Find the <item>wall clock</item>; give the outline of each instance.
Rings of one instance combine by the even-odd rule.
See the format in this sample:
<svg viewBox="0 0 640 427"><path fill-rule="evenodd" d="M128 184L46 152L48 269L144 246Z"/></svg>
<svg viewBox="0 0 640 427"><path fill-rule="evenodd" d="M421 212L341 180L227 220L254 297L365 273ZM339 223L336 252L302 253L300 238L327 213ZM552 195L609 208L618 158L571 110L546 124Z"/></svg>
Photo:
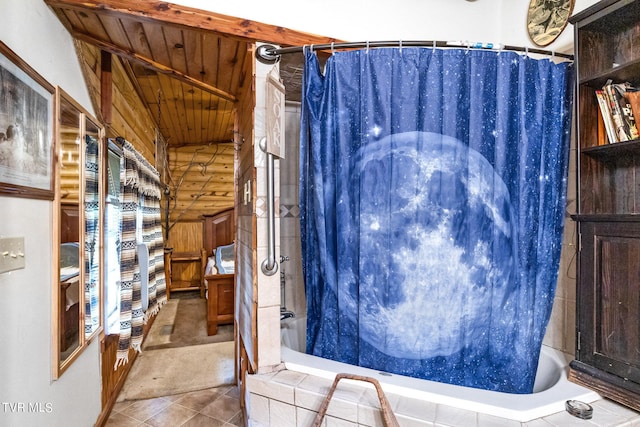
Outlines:
<svg viewBox="0 0 640 427"><path fill-rule="evenodd" d="M573 9L575 0L531 0L529 5L527 19L527 28L529 36L533 43L539 46L546 46L553 42L561 33L566 26Z"/></svg>

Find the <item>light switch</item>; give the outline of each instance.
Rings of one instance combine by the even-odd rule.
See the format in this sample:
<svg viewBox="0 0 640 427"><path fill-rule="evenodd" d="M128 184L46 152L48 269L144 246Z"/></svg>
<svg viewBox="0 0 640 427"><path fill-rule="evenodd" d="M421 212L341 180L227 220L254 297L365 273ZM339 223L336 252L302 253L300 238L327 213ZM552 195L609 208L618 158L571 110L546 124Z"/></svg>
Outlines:
<svg viewBox="0 0 640 427"><path fill-rule="evenodd" d="M15 238L0 238L0 273L2 273L13 270L25 268L24 237L17 237Z"/></svg>

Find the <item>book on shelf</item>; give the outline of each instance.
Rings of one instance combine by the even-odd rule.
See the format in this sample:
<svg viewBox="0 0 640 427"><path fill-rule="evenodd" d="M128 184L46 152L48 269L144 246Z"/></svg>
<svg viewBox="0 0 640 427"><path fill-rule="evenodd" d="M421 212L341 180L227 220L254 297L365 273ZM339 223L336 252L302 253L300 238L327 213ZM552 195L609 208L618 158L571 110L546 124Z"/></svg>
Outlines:
<svg viewBox="0 0 640 427"><path fill-rule="evenodd" d="M606 95L603 90L597 90L595 91L598 102L599 108L606 132L609 143L613 143L618 142L618 140L614 126L611 113L610 104Z"/></svg>
<svg viewBox="0 0 640 427"><path fill-rule="evenodd" d="M629 95L636 93L636 89L632 87L629 83L613 83L610 79L603 87L601 93L595 91L599 101L600 108L606 128L608 122L612 126L614 135L610 135L610 131L607 130L608 137L610 142L621 142L639 139L638 127L631 102L629 102ZM601 98L604 98L609 109L608 114L605 107L601 103ZM634 111L637 117L639 111ZM635 100L635 95L630 96Z"/></svg>
<svg viewBox="0 0 640 427"><path fill-rule="evenodd" d="M636 127L640 127L640 90L633 88L635 89L628 89L625 93L625 97L630 106L633 116L635 120Z"/></svg>

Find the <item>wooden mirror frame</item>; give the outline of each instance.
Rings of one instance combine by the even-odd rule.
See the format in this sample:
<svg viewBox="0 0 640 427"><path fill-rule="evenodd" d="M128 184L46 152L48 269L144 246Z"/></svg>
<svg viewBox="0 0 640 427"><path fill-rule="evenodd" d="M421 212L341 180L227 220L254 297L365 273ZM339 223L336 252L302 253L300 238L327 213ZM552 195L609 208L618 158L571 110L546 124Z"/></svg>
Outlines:
<svg viewBox="0 0 640 427"><path fill-rule="evenodd" d="M55 96L55 133L57 152L54 156L55 193L53 205L52 296L52 351L53 379L59 378L102 330L103 318L102 308L103 280L102 244L103 232L103 162L104 128L80 105L60 87L56 87ZM85 213L86 195L86 167L79 167L87 162L86 149L88 132L95 136L97 143L96 163L98 167L95 200L98 204L97 221L98 233L95 240L99 243L95 246L98 261L96 291L98 314L95 318L94 325L87 331L85 317L87 303L84 289L87 278L85 248L87 223ZM69 307L63 290L61 273L62 243L73 243L77 240L78 261L77 278L72 283L77 283L78 289L77 302ZM78 146L78 151L74 154L72 150L65 152L65 145L68 145L69 134ZM77 214L70 209L69 222L63 218L63 208L65 206L77 206ZM63 176L62 171L65 163L77 163L78 167ZM64 136L65 129L72 129L76 122L75 117L77 113L77 133L73 130ZM77 315L65 313L77 304ZM73 122L72 127L66 126L64 121ZM67 338L73 339L67 349ZM63 192L63 179L68 190ZM77 186L71 181L77 176ZM69 327L73 327L72 332L67 334ZM77 316L77 331L74 329ZM73 222L77 220L77 231Z"/></svg>

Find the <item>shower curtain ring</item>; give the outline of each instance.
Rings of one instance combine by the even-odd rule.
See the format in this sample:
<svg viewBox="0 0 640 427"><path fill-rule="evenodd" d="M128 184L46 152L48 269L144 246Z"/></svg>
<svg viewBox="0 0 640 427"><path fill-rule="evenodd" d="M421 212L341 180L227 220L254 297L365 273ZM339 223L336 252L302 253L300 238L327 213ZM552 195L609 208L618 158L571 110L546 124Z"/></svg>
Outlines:
<svg viewBox="0 0 640 427"><path fill-rule="evenodd" d="M369 42L367 39L366 44L366 53L370 52L369 51Z"/></svg>
<svg viewBox="0 0 640 427"><path fill-rule="evenodd" d="M402 49L403 45L402 44L402 40L399 40L399 49L400 53L402 53Z"/></svg>
<svg viewBox="0 0 640 427"><path fill-rule="evenodd" d="M334 46L334 42L331 42L331 51L332 55L335 54Z"/></svg>
<svg viewBox="0 0 640 427"><path fill-rule="evenodd" d="M310 52L313 53L314 44L311 44L310 47Z"/></svg>
<svg viewBox="0 0 640 427"><path fill-rule="evenodd" d="M436 42L434 39L432 42L433 47L432 45L433 50L434 49L436 48Z"/></svg>

